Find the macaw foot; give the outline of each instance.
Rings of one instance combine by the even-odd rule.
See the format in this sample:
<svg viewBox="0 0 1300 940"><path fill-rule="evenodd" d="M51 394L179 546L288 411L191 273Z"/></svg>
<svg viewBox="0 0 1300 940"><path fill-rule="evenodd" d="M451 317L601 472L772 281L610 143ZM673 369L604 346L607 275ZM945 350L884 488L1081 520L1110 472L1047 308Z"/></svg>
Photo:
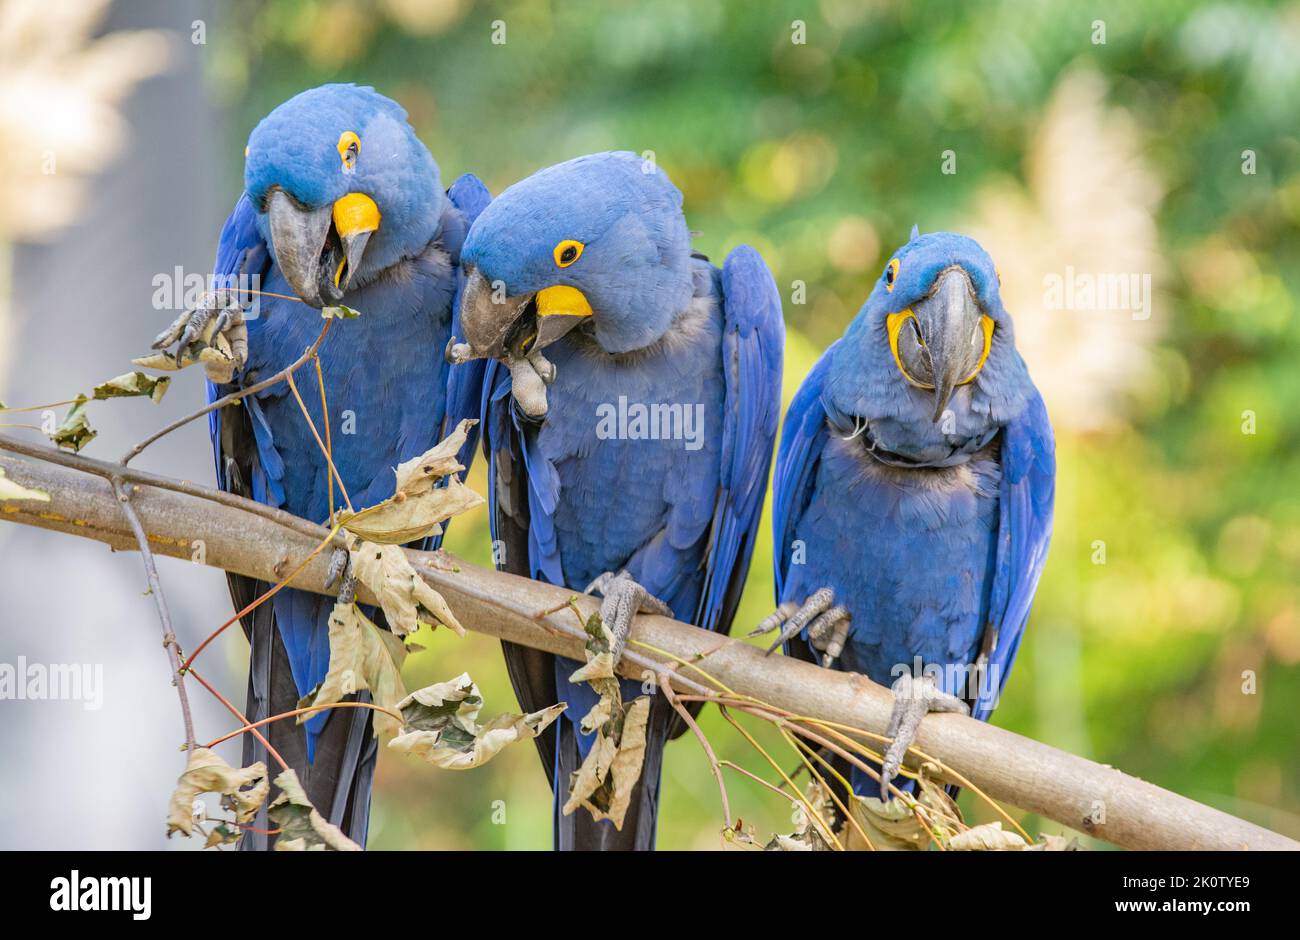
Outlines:
<svg viewBox="0 0 1300 940"><path fill-rule="evenodd" d="M632 621L637 612L671 616L672 612L668 605L648 592L644 587L630 577L626 571L616 572L605 572L590 583L583 593L588 594L599 593L603 597L600 613L602 620L613 636L611 654L616 665L620 659L630 631Z"/></svg>
<svg viewBox="0 0 1300 940"><path fill-rule="evenodd" d="M882 800L890 800L888 789L891 781L899 772L904 755L912 743L922 718L930 712L950 712L969 714L969 707L964 701L939 689L928 675L916 680L911 674L904 673L892 686L895 701L886 734L893 739L885 753L880 779Z"/></svg>
<svg viewBox="0 0 1300 940"><path fill-rule="evenodd" d="M822 666L830 668L843 651L851 621L851 615L845 606L835 605L832 588L827 587L814 591L801 606L793 601L784 602L749 633L752 638L779 629L779 634L767 651L768 656L780 646L800 633L807 626L811 645L823 654Z"/></svg>
<svg viewBox="0 0 1300 940"><path fill-rule="evenodd" d="M336 548L332 554L324 586L327 590L337 582L339 586L338 599L339 603L350 604L355 600L357 580L350 561L350 554L346 549Z"/></svg>
<svg viewBox="0 0 1300 940"><path fill-rule="evenodd" d="M549 408L546 391L546 387L554 382L556 374L555 367L539 350L518 358L510 358L507 363L512 379L512 393L516 402L527 417L534 419L542 419L547 413Z"/></svg>
<svg viewBox="0 0 1300 940"><path fill-rule="evenodd" d="M195 309L185 311L165 330L154 339L151 349L164 350L175 344L174 360L179 368L198 357L214 382L229 382L231 372L243 367L247 360L248 350L247 327L242 309L235 294L229 291L216 291L205 294ZM204 358L190 348L196 342L204 346L225 345L222 357ZM224 344L216 344L214 339L219 336L225 340Z"/></svg>

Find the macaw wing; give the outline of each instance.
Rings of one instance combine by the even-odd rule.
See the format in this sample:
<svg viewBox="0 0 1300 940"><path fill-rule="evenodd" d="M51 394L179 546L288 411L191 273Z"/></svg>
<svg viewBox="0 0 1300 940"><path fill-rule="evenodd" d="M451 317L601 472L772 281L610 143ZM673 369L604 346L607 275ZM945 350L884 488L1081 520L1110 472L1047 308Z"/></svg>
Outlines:
<svg viewBox="0 0 1300 940"><path fill-rule="evenodd" d="M280 487L284 465L269 444L269 429L262 435L254 434L253 421L261 419L260 408L234 405L209 412L209 428L214 451L218 487L229 492L264 503L278 504L283 499ZM256 211L247 195L243 194L225 223L220 236L213 268L215 287L234 286L234 279L244 275L252 285L264 278L271 265L271 254L256 225ZM260 592L257 580L230 574L226 577L236 610L243 610ZM206 395L209 404L237 389L237 384L221 385L207 381ZM251 636L252 615L244 619L243 626ZM270 459L263 459L262 448L271 450ZM268 466L275 477L268 477ZM268 616L270 605L264 605ZM242 303L250 298L240 297Z"/></svg>
<svg viewBox="0 0 1300 940"><path fill-rule="evenodd" d="M773 486L774 573L777 603L781 602L793 550L792 545L797 524L810 500L822 451L829 434L826 411L822 401L824 384L835 350L839 343L838 339L820 357L794 396L785 416L776 462Z"/></svg>
<svg viewBox="0 0 1300 940"><path fill-rule="evenodd" d="M725 258L721 273L724 320L722 348L726 388L719 492L712 521L705 582L695 623L709 630L728 630L738 605L750 563L771 467L773 446L780 418L783 357L785 334L780 298L774 278L759 254L748 246L737 247Z"/></svg>
<svg viewBox="0 0 1300 940"><path fill-rule="evenodd" d="M989 688L983 691L971 710L974 717L987 720L1006 681L1023 635L1036 589L1045 562L1052 529L1055 480L1055 443L1046 408L1036 389L1022 414L1004 428L1001 455L1000 515L994 580L990 601L988 635Z"/></svg>
<svg viewBox="0 0 1300 940"><path fill-rule="evenodd" d="M558 502L559 480L545 461L536 461L539 473L530 474L527 423L513 403L511 378L508 368L496 360L487 361L481 392L481 425L484 456L487 461L488 501L494 563L498 570L563 585L562 573L551 514ZM518 644L501 641L508 672L522 709L529 713L559 702L553 660L550 654ZM543 764L553 785L556 733L554 724L535 739Z"/></svg>
<svg viewBox="0 0 1300 940"><path fill-rule="evenodd" d="M487 364L482 360L473 360L466 363L448 367L447 385L444 413L441 417L439 439L443 439L450 434L462 419L480 419L482 388ZM466 234L481 211L492 199L486 186L475 175L467 173L458 178L446 192L452 203L462 213ZM457 256L456 273L457 285L452 307L451 336L456 339L461 333L460 307L465 278ZM462 480L468 474L478 443L481 428L476 425L469 432L459 455L459 461L465 468L461 475ZM440 548L443 537L441 533L426 540L425 547L432 549ZM444 533L450 520L443 524Z"/></svg>
<svg viewBox="0 0 1300 940"><path fill-rule="evenodd" d="M449 372L446 411L441 437L446 437L462 419L480 418L481 394L486 368L485 360L474 360L451 368ZM486 186L474 174L464 174L456 180L447 192L453 204L463 215L467 232L479 214L492 199ZM453 303L451 336L459 338L462 332L460 315L461 299L465 277L458 264L456 293ZM469 433L459 461L468 469L472 461L481 429L477 427Z"/></svg>

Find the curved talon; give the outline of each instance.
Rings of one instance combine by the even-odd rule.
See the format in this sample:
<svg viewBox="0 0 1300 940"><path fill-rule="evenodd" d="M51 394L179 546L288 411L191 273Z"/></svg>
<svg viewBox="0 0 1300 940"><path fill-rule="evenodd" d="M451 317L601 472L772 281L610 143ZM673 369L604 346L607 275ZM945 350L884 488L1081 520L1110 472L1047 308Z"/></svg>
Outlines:
<svg viewBox="0 0 1300 940"><path fill-rule="evenodd" d="M612 638L611 653L615 663L619 662L630 631L632 621L638 612L671 616L672 612L668 605L650 593L624 570L620 572L606 572L592 581L584 592L585 594L600 593L603 597L600 613L602 621L610 631Z"/></svg>
<svg viewBox="0 0 1300 940"><path fill-rule="evenodd" d="M755 636L772 631L784 624L778 636L766 651L764 655L770 655L779 647L797 635L811 622L830 608L834 601L833 591L828 587L812 592L801 606L789 601L782 604L775 612L764 619L749 636Z"/></svg>
<svg viewBox="0 0 1300 940"><path fill-rule="evenodd" d="M338 602L350 605L355 599L357 581L350 562L350 554L346 549L336 548L332 554L324 586L327 590L337 582L339 585Z"/></svg>
<svg viewBox="0 0 1300 940"><path fill-rule="evenodd" d="M810 645L824 654L822 664L826 668L830 668L843 651L851 620L851 615L847 608L841 605L837 605L820 614L808 625L808 632Z"/></svg>
<svg viewBox="0 0 1300 940"><path fill-rule="evenodd" d="M895 702L886 731L887 735L893 739L885 753L880 776L881 800L889 801L889 785L898 774L907 750L912 744L923 717L930 712L952 712L968 714L970 709L964 701L938 688L931 677L925 676L915 680L911 674L903 673L892 686Z"/></svg>

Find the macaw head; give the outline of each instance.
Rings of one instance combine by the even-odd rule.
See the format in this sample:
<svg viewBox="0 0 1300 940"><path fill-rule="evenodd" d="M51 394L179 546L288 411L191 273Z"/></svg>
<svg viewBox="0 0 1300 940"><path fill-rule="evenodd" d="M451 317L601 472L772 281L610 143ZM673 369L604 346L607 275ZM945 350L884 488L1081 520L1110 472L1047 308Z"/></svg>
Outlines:
<svg viewBox="0 0 1300 940"><path fill-rule="evenodd" d="M334 83L302 92L279 106L260 122L250 136L246 152L245 189L259 212L258 225L287 281L304 302L317 308L339 303L349 287L361 286L401 259L418 255L436 234L446 198L440 183L438 168L427 148L418 140L401 106L371 89Z"/></svg>
<svg viewBox="0 0 1300 940"><path fill-rule="evenodd" d="M975 240L953 233L918 234L915 228L910 240L890 256L861 313L845 335L847 346L865 353L865 361L879 364L885 385L891 393L908 386L930 396L931 420L938 422L958 388L975 382L994 359L1014 350L1011 339L1011 323L999 296L999 275L990 257Z"/></svg>
<svg viewBox="0 0 1300 940"><path fill-rule="evenodd" d="M629 152L587 155L547 168L506 189L477 216L460 256L468 276L460 312L469 351L462 358L522 356L554 342L578 324L589 323L600 346L610 354L640 349L661 337L692 296L690 234L682 213L682 196L659 168Z"/></svg>

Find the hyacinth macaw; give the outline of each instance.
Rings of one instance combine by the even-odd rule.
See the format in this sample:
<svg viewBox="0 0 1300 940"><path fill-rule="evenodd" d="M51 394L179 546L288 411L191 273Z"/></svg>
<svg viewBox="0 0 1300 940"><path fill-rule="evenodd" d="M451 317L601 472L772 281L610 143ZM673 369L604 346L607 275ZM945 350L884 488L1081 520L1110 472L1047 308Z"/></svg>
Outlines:
<svg viewBox="0 0 1300 940"><path fill-rule="evenodd" d="M636 611L658 611L712 630L727 631L736 609L753 548L779 415L784 329L776 284L758 252L743 246L731 251L720 270L692 250L680 194L663 171L631 153L599 153L547 168L505 190L480 214L465 244L464 354L493 356L483 383L483 447L490 464L489 503L500 568L540 580L603 594L601 613L620 651ZM526 711L565 701L569 708L537 742L555 793L554 838L559 849L650 849L654 843L663 747L681 729L668 703L656 696L650 712L644 770L621 829L592 819L585 809L562 815L569 779L593 743L578 724L598 698L589 686L568 681L579 662L504 643L511 680ZM546 345L544 410L525 407L517 389L519 356L536 354ZM654 405L682 418L683 434L641 421ZM640 684L624 680L624 701L642 693Z"/></svg>
<svg viewBox="0 0 1300 940"><path fill-rule="evenodd" d="M914 228L911 239L894 254L847 332L824 353L796 394L785 419L773 486L777 609L754 633L778 629L787 653L865 675L896 692L881 791L892 778L921 718L929 710L971 710L976 718L989 718L1019 647L1047 550L1052 526L1055 469L1054 440L1046 409L1015 346L1012 322L1000 299L998 273L986 252L972 239L951 233L918 234ZM876 782L854 767L852 780L856 793L875 795Z"/></svg>
<svg viewBox="0 0 1300 940"><path fill-rule="evenodd" d="M229 384L209 384L209 401L286 368L310 346L322 327L320 307L344 304L362 315L336 324L320 349L334 461L356 509L393 495L395 466L431 448L467 409L477 414L481 362L460 366L468 401L448 403L448 364L441 353L453 331L461 249L469 226L490 197L478 179L466 174L444 193L437 165L397 103L368 88L337 84L304 91L276 108L253 129L246 151L245 190L219 236L214 283L237 273L260 278L259 315L247 322L247 358ZM285 382L211 414L211 429L220 487L317 522L330 517L326 461ZM291 720L266 727L270 742L297 772L316 809L364 845L377 747L366 708L323 712L299 728ZM329 663L328 619L333 599L286 588L243 619L251 650L247 717L252 721L290 710L325 678ZM318 429L323 434L320 393L313 367L299 368L294 379ZM236 574L228 577L235 609L242 609L271 586ZM252 735L245 735L245 764L267 757ZM192 317L187 331L197 333L213 310ZM268 840L250 832L243 847L263 848ZM159 347L178 341L176 330L159 336ZM336 485L334 509L344 505ZM367 611L382 626L382 611Z"/></svg>

